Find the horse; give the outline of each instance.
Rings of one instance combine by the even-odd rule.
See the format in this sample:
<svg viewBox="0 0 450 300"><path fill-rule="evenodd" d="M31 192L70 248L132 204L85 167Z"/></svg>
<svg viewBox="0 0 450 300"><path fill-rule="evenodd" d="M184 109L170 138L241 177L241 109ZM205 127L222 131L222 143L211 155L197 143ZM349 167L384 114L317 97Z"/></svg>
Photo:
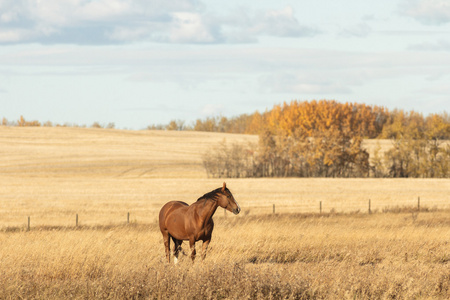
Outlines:
<svg viewBox="0 0 450 300"><path fill-rule="evenodd" d="M236 201L224 182L222 187L205 194L194 203L190 205L184 202L178 201L172 201L165 204L161 209L159 215L159 225L163 237L167 261L170 263L170 239L172 239L175 245L174 250L174 263L178 263L178 257L183 241L189 241L191 252L191 258L194 263L196 254L195 245L197 241L202 240L202 260L205 259L208 246L211 240L214 224L212 217L219 206L237 215L242 210Z"/></svg>

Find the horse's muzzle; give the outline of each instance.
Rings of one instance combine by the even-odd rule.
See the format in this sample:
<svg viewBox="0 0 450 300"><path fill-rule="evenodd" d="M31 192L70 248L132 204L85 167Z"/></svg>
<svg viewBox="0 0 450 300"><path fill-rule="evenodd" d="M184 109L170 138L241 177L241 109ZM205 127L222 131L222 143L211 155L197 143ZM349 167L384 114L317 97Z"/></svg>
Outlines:
<svg viewBox="0 0 450 300"><path fill-rule="evenodd" d="M233 213L236 215L240 213L241 209L238 207L235 209L233 209Z"/></svg>

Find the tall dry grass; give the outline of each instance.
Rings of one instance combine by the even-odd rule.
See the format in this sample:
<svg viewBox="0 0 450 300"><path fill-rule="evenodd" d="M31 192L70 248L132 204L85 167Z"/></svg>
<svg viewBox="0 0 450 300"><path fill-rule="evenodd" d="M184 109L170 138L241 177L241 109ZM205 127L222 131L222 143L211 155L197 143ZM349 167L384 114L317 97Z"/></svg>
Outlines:
<svg viewBox="0 0 450 300"><path fill-rule="evenodd" d="M420 213L415 218L409 213L398 213L322 215L274 215L237 218L216 217L216 227L208 256L204 262L196 261L193 265L188 256L182 258L178 265L168 264L165 260L162 238L156 225L137 225L74 229L64 228L51 230L37 229L30 231L0 232L0 267L0 299L84 299L88 298L107 299L274 299L315 299L322 298L345 299L447 299L450 295L450 222L447 211L428 213Z"/></svg>

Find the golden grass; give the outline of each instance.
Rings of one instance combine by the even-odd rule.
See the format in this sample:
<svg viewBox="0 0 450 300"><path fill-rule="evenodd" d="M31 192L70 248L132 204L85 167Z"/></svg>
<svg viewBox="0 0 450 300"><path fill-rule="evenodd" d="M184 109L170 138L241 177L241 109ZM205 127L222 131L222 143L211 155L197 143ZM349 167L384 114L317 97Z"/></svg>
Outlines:
<svg viewBox="0 0 450 300"><path fill-rule="evenodd" d="M221 180L207 178L201 162L202 155L214 145L222 141L244 143L257 141L257 137L253 136L195 132L130 131L74 128L32 128L0 127L0 228L26 226L27 216L31 216L31 225L67 226L75 224L75 214L79 215L79 224L90 225L124 223L129 211L132 221L151 223L155 221L159 209L165 202L176 199L191 203L205 193L221 185ZM318 212L320 201L324 212L335 211L367 211L369 198L374 211L390 206L415 206L419 196L423 207L450 208L450 181L446 179L329 179L319 178L297 179L226 179L228 184L245 213L252 215L271 213L274 203L278 212Z"/></svg>
<svg viewBox="0 0 450 300"><path fill-rule="evenodd" d="M172 200L181 200L191 204L203 194L221 186L221 181L214 179L207 179L99 178L95 177L91 178L21 178L0 176L0 228L9 227L26 226L28 215L31 219L31 226L45 225L60 226L68 226L75 225L75 215L79 214L79 223L85 225L98 225L123 224L127 219L128 211L132 222L145 223L155 223L160 208L165 203ZM371 199L371 211L381 211L387 207L417 206L417 197L420 196L421 207L431 209L450 209L450 181L446 179L439 180L417 179L243 179L226 179L227 184L243 209L243 214L256 215L272 213L274 203L276 213L302 213L319 212L319 206L322 201L322 212L368 212L368 199Z"/></svg>
<svg viewBox="0 0 450 300"><path fill-rule="evenodd" d="M209 149L211 144L217 144L225 139L230 142L237 142L258 141L256 136L199 132L155 131L133 131L77 128L15 127L0 127L0 149L1 153L0 164L3 175L25 177L71 177L75 176L92 177L151 178L204 178L206 174L202 164L202 154Z"/></svg>
<svg viewBox="0 0 450 300"><path fill-rule="evenodd" d="M207 179L201 163L202 154L212 145L221 141L246 143L258 141L254 136L191 132L130 131L68 128L0 128L0 299L70 299L98 298L113 299L200 298L303 299L314 298L357 299L378 298L429 299L450 297L450 180L443 179L226 179L227 184L244 211L239 216L225 215L221 209L215 214L216 226L206 262L191 264L186 257L176 266L166 264L162 238L156 223L158 210L165 202L176 199L191 203L200 196L221 185L221 180ZM414 212L419 195L422 205L428 212ZM369 198L376 214L367 215ZM26 231L27 216L31 216L31 232ZM387 206L400 213L381 213ZM127 212L131 213L131 224L126 225ZM75 228L75 214L79 214L79 227ZM323 202L323 214L319 216L319 202ZM272 204L276 204L276 215L272 214Z"/></svg>
<svg viewBox="0 0 450 300"><path fill-rule="evenodd" d="M341 299L394 298L445 299L450 296L450 245L448 240L450 225L447 212L420 213L415 219L409 213L385 214L309 215L273 215L238 218L216 218L216 228L206 261L192 264L188 256L183 256L177 266L166 264L161 235L156 225L136 225L111 227L98 229L64 230L34 230L30 232L0 232L0 260L1 264L0 299L60 299L64 298L147 299L196 299L200 298L253 299L283 298L300 299L327 298Z"/></svg>

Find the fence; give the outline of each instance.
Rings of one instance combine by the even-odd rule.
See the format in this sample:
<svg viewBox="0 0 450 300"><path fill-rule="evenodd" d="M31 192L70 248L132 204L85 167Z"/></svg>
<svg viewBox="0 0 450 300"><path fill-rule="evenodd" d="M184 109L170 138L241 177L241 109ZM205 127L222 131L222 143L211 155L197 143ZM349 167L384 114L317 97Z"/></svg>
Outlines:
<svg viewBox="0 0 450 300"><path fill-rule="evenodd" d="M31 216L28 216L27 221L27 231L30 231L31 229ZM76 214L75 217L75 227L79 227L79 214ZM126 224L130 224L130 212L128 212L127 215L127 219Z"/></svg>
<svg viewBox="0 0 450 300"><path fill-rule="evenodd" d="M388 208L384 208L383 211L399 211L397 212L406 211L414 211L412 212L428 211L428 208L421 207L421 201L419 196L417 202L410 206L405 206L401 207L399 206ZM272 206L251 207L254 208L258 208L266 212L262 214L277 214L279 213L278 209L281 205L272 204ZM322 214L336 212L334 208L330 208L327 211L323 201L319 201L316 212L311 212L320 215ZM367 207L367 213L371 214L379 210L373 210L372 205L372 200L368 198ZM79 214L75 214L74 223L75 228L80 227L79 218ZM126 223L125 222L125 216L124 218L124 222L120 224L131 224L130 223L130 212L127 212L126 217ZM26 230L29 231L31 230L31 216L28 216L27 221L27 225ZM295 210L290 207L290 213L302 213ZM224 217L227 217L227 212L224 208ZM245 209L243 214L246 215Z"/></svg>
<svg viewBox="0 0 450 300"><path fill-rule="evenodd" d="M409 210L413 209L417 211L421 211L420 197L418 197L416 203L411 203L414 205L408 206L409 205L404 206L404 208L408 208ZM323 201L319 201L317 209L319 210L315 211L320 214L325 213L325 207ZM373 208L372 207L372 200L368 198L367 207L367 212L370 214L374 212ZM293 206L289 206L290 211L293 212L291 211L301 210L300 207ZM273 203L272 208L272 212L273 214L277 213L277 205ZM265 209L268 213L270 208L266 206L262 206L258 207L254 207L256 208ZM328 209L328 212L333 212L337 210L333 207L332 207ZM394 208L386 207L383 210L390 211L394 210ZM354 211L361 211L361 206L357 206L359 207ZM400 209L401 207L399 206L394 207Z"/></svg>

